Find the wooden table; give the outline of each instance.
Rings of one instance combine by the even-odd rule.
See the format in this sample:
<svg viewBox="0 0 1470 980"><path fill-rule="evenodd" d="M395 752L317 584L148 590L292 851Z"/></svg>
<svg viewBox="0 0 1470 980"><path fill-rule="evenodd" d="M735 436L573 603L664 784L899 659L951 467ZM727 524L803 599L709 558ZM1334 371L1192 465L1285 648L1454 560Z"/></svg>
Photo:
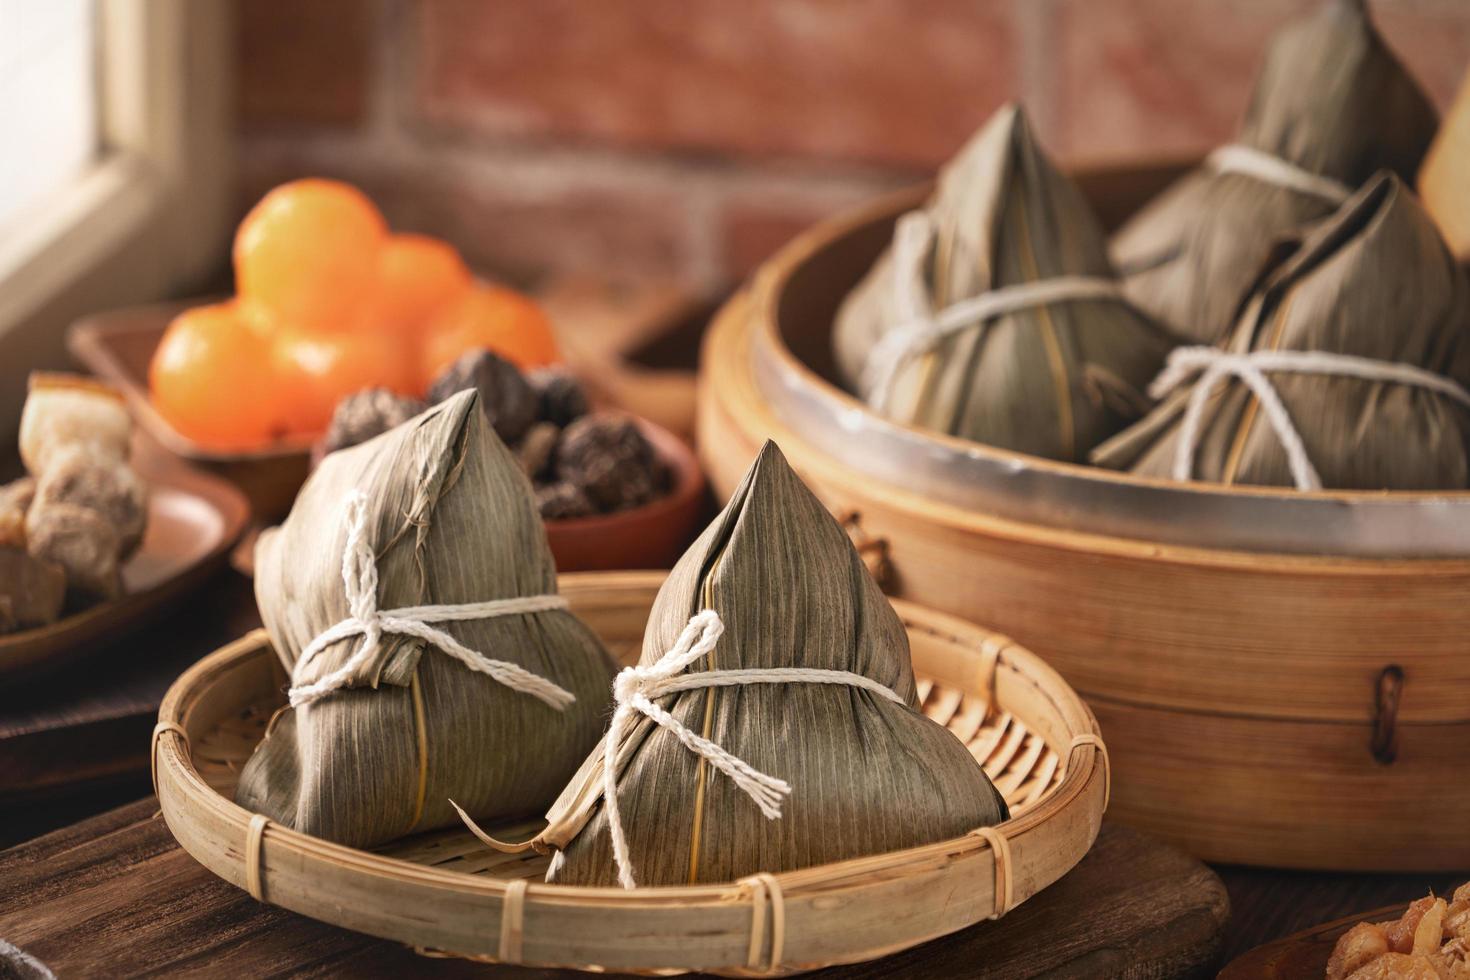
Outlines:
<svg viewBox="0 0 1470 980"><path fill-rule="evenodd" d="M0 854L0 936L36 956L60 976L127 976L153 972L248 977L278 975L485 977L577 976L556 971L477 965L453 959L424 959L400 944L361 935L260 903L206 871L176 845L150 800L142 800ZM1221 883L1200 862L1125 827L1105 825L1097 843L1081 864L1059 882L1010 913L1002 923L985 923L874 963L821 971L813 976L850 979L901 976L1203 976L1213 962L1228 909Z"/></svg>
<svg viewBox="0 0 1470 980"><path fill-rule="evenodd" d="M14 843L148 794L147 745L158 704L168 685L187 664L258 624L249 582L228 569L202 588L180 613L115 643L96 658L59 676L0 692L0 845ZM1410 875L1320 874L1223 867L1216 869L1228 891L1232 911L1220 954L1221 963L1261 943L1355 912L1408 901L1431 890L1446 891L1470 874ZM315 925L290 927L306 949L316 950L336 969L367 972L424 965L422 961L369 940ZM139 852L159 856L173 846L163 825L136 826L155 809L150 800L99 817L102 823L65 830L52 844L114 824L137 836ZM291 916L277 909L253 909L241 893L241 904L219 903L208 914L229 920L221 928L248 937ZM0 939L25 913L12 907L26 898L8 891L10 873L0 869ZM127 921L156 914L171 901L166 895L134 896L141 908L126 914ZM175 853L177 875L204 874L185 854ZM9 852L0 868L12 869L16 854L37 851ZM220 960L222 970L235 960Z"/></svg>

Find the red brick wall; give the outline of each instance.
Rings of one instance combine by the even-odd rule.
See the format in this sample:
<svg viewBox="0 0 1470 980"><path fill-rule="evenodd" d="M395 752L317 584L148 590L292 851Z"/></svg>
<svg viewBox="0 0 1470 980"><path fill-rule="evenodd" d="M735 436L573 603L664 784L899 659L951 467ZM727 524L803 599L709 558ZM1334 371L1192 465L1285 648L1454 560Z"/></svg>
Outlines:
<svg viewBox="0 0 1470 980"><path fill-rule="evenodd" d="M486 271L523 280L549 270L596 270L631 276L670 276L706 288L740 277L789 236L821 215L918 178L944 159L1005 99L1023 100L1051 149L1066 160L1120 159L1200 152L1229 135L1242 108L1265 37L1316 0L311 0L245 0L239 10L242 207L279 180L312 172L355 180L376 197L395 226L445 235ZM1448 102L1470 60L1470 0L1373 0L1381 29L1442 106Z"/></svg>

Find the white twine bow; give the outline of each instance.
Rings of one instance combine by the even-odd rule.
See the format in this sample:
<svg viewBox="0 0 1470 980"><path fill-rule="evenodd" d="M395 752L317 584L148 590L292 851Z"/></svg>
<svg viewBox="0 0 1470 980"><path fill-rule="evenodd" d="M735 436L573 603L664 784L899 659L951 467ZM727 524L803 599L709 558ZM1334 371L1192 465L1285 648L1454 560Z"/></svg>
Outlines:
<svg viewBox="0 0 1470 980"><path fill-rule="evenodd" d="M1413 365L1320 351L1255 351L1241 354L1203 346L1179 347L1169 354L1164 370L1150 385L1150 394L1157 399L1163 397L1198 373L1199 377L1190 391L1175 451L1172 477L1183 482L1191 478L1206 402L1220 382L1233 375L1252 390L1285 453L1294 482L1299 490L1321 490L1322 482L1309 457L1301 437L1267 372L1297 373L1342 376L1376 382L1395 383L1420 387L1451 399L1470 409L1470 393L1455 381Z"/></svg>
<svg viewBox="0 0 1470 980"><path fill-rule="evenodd" d="M617 798L617 749L635 713L643 715L670 732L685 746L731 779L759 808L768 820L780 818L782 801L792 792L788 782L758 771L709 740L697 735L655 703L654 699L684 691L703 688L756 684L809 683L851 686L866 690L902 705L905 701L891 689L869 678L849 671L803 668L754 668L706 671L680 675L683 670L710 654L723 632L723 624L716 612L705 609L690 620L672 648L651 666L625 668L615 679L613 690L616 707L603 747L603 794L619 881L627 890L637 887Z"/></svg>
<svg viewBox="0 0 1470 980"><path fill-rule="evenodd" d="M870 405L881 412L887 409L899 371L911 360L927 353L952 334L1012 312L1062 302L1123 298L1120 286L1111 279L1081 276L1062 276L999 287L955 303L935 314L926 282L924 263L936 230L925 212L915 211L902 215L896 227L893 247L894 303L899 319L870 350L864 364L862 386Z"/></svg>
<svg viewBox="0 0 1470 980"><path fill-rule="evenodd" d="M1233 173L1249 176L1263 182L1321 199L1335 207L1342 205L1352 194L1351 188L1335 179L1314 173L1271 153L1240 144L1230 144L1216 148L1207 158L1205 164L1219 173Z"/></svg>
<svg viewBox="0 0 1470 980"><path fill-rule="evenodd" d="M303 651L292 671L293 685L289 692L290 706L300 708L346 686L350 678L377 651L383 634L410 636L428 642L472 670L489 676L510 689L531 695L560 711L576 700L573 694L550 681L515 664L489 658L460 644L452 635L429 624L567 609L565 597L548 594L460 604L414 606L382 611L377 606L378 574L373 546L366 540L366 497L355 489L348 498L346 510L347 535L342 572L350 616L318 635ZM308 664L329 645L360 634L365 639L341 667L310 684L301 681Z"/></svg>

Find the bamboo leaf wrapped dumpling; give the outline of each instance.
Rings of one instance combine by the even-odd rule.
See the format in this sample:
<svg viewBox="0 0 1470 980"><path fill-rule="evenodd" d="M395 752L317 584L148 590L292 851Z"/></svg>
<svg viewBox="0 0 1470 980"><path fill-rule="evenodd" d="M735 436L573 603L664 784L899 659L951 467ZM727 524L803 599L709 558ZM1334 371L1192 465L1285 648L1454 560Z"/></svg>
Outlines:
<svg viewBox="0 0 1470 980"><path fill-rule="evenodd" d="M467 391L367 443L330 454L306 483L283 526L264 533L257 547L255 585L261 616L292 679L291 699L242 771L236 798L240 804L295 829L346 844L363 847L457 821L452 799L475 816L491 819L543 812L601 734L613 662L591 631L556 596L555 571L528 484L513 456L488 428L474 391Z"/></svg>
<svg viewBox="0 0 1470 980"><path fill-rule="evenodd" d="M559 849L547 880L572 884L664 885L730 881L758 872L776 872L956 837L1007 818L1007 805L961 741L919 712L905 628L866 570L845 533L797 477L773 443L767 443L725 510L680 560L654 602L639 667L620 674L610 740L589 758L552 810L537 846ZM609 745L614 760L616 817L610 819L605 777ZM621 827L627 851L615 856L612 830ZM712 750L703 754L681 738L703 739Z"/></svg>
<svg viewBox="0 0 1470 980"><path fill-rule="evenodd" d="M1327 0L1312 17L1283 29L1272 42L1235 144L1218 149L1204 165L1177 181L1130 220L1113 238L1112 252L1130 299L1188 343L1219 343L1227 335L1279 236L1331 215L1366 179L1385 167L1410 182L1436 130L1436 111L1375 29L1363 0Z"/></svg>
<svg viewBox="0 0 1470 980"><path fill-rule="evenodd" d="M925 208L900 218L892 245L841 305L834 328L834 353L843 381L877 411L895 420L1005 448L1061 460L1082 460L1090 448L1144 413L1150 405L1141 391L1158 370L1172 342L1166 334L1124 301L1107 255L1104 233L1078 189L1054 168L1035 141L1022 110L1011 106L1001 109L941 173L936 192Z"/></svg>
<svg viewBox="0 0 1470 980"><path fill-rule="evenodd" d="M1333 217L1309 230L1262 281L1225 348L1192 347L1176 349L1156 391L1169 396L1148 418L1096 449L1094 463L1151 476L1302 488L1430 490L1464 488L1470 477L1470 282L1414 195L1398 178L1385 171L1368 184Z"/></svg>

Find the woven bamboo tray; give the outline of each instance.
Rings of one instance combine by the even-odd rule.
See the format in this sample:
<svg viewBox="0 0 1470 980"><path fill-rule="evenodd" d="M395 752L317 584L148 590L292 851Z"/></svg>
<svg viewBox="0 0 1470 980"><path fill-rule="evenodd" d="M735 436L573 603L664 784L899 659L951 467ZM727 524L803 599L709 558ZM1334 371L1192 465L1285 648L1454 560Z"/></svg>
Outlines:
<svg viewBox="0 0 1470 980"><path fill-rule="evenodd" d="M893 219L921 198L908 192L817 226L779 253L718 316L703 349L698 431L703 461L718 497L728 496L764 439L773 438L811 487L884 559L890 592L925 605L990 623L1039 652L1087 699L1107 732L1118 775L1112 816L1182 845L1206 860L1321 869L1434 870L1470 866L1470 784L1462 775L1470 728L1470 560L1383 558L1268 553L1178 544L1060 527L938 501L917 487L919 475L885 481L836 455L843 425L859 430L871 415L822 376L835 306L886 243ZM838 420L824 438L773 408L772 378L759 372L779 360L778 382L803 395L842 402ZM1307 504L1327 513L1399 495L1324 495ZM1085 470L1008 454L1017 473ZM1447 494L1445 506L1461 506L1463 494Z"/></svg>
<svg viewBox="0 0 1470 980"><path fill-rule="evenodd" d="M1003 637L949 616L900 602L895 605L908 628L924 711L956 734L983 764L1012 807L1013 819L984 834L772 876L767 883L624 890L544 885L545 857L493 853L459 828L420 835L370 853L336 845L257 818L231 802L238 771L282 700L285 677L263 631L252 634L209 656L181 676L164 699L154 740L155 782L164 818L181 845L210 870L262 899L312 917L415 946L427 954L584 969L664 973L701 970L738 975L784 973L880 957L1002 914L1060 877L1085 854L1098 832L1108 793L1108 762L1093 717L1079 697L1039 658ZM619 572L563 575L560 587L575 609L625 663L636 659L644 624L663 574ZM498 828L508 838L530 836L532 824Z"/></svg>

